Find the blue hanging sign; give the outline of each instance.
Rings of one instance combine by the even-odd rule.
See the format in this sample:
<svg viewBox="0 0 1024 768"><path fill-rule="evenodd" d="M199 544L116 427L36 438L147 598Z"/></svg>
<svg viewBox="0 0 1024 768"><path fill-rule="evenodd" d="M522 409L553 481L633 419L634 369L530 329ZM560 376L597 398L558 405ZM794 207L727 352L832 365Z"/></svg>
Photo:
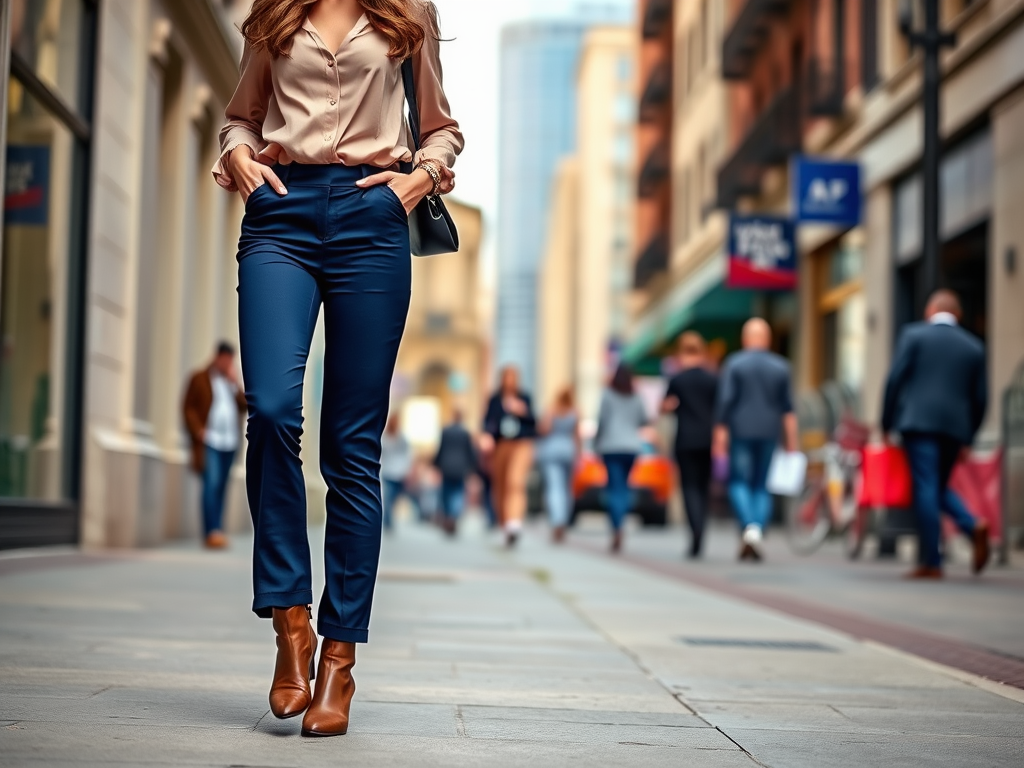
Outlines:
<svg viewBox="0 0 1024 768"><path fill-rule="evenodd" d="M727 287L735 289L776 290L793 290L797 284L797 255L794 223L789 219L770 216L746 216L733 214L729 222Z"/></svg>
<svg viewBox="0 0 1024 768"><path fill-rule="evenodd" d="M862 215L861 169L859 163L801 156L793 157L791 171L794 218L799 222L830 224L840 226L853 227L860 224Z"/></svg>
<svg viewBox="0 0 1024 768"><path fill-rule="evenodd" d="M50 146L10 145L7 147L4 210L4 222L10 225L30 225L43 226L47 225L49 202L48 196L50 177Z"/></svg>

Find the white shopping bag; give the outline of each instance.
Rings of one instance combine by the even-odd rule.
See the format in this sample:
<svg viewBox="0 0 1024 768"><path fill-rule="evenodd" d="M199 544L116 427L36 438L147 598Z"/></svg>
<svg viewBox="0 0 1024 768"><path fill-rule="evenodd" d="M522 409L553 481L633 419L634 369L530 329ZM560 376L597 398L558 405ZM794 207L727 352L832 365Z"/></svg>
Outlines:
<svg viewBox="0 0 1024 768"><path fill-rule="evenodd" d="M798 496L803 492L806 476L808 461L807 456L803 453L798 451L794 452L785 451L780 448L775 451L770 466L767 481L767 490L774 495L793 497Z"/></svg>

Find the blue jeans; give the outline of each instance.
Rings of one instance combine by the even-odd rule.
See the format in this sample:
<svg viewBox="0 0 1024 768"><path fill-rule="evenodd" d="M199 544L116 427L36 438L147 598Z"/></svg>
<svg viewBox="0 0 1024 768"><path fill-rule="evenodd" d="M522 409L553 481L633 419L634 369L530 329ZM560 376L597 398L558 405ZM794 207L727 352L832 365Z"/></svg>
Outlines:
<svg viewBox="0 0 1024 768"><path fill-rule="evenodd" d="M450 520L458 520L462 513L465 503L465 480L454 478L443 478L441 488L441 506L444 516Z"/></svg>
<svg viewBox="0 0 1024 768"><path fill-rule="evenodd" d="M764 530L771 519L772 499L766 488L767 478L772 457L778 442L774 439L746 439L733 437L731 441L728 492L730 500L739 523L743 529L752 524Z"/></svg>
<svg viewBox="0 0 1024 768"><path fill-rule="evenodd" d="M248 404L247 492L254 526L253 609L260 617L270 617L274 608L312 603L312 584L304 478L299 456L305 369L315 325L322 306L325 326L319 467L326 483L325 586L318 613L318 633L340 642L366 642L383 529L380 472L381 437L388 413L390 386L410 300L411 265L407 214L394 192L384 184L361 190L355 182L380 170L367 166L293 164L274 167L289 193L282 197L265 183L247 201L239 245L239 316L241 359Z"/></svg>
<svg viewBox="0 0 1024 768"><path fill-rule="evenodd" d="M223 530L223 513L228 480L235 456L235 451L220 451L205 445L204 452L204 463L202 475L202 508L204 532L208 536L211 532Z"/></svg>
<svg viewBox="0 0 1024 768"><path fill-rule="evenodd" d="M928 567L941 567L941 511L948 513L963 533L970 536L974 533L976 521L957 494L948 488L948 483L963 445L947 436L915 433L903 435L903 443L911 471L913 487L913 505L919 529L919 563Z"/></svg>
<svg viewBox="0 0 1024 768"><path fill-rule="evenodd" d="M419 501L414 494L407 490L404 481L386 480L382 481L382 495L383 529L392 530L394 510L397 501L404 496L412 504L418 518L420 514L420 508Z"/></svg>
<svg viewBox="0 0 1024 768"><path fill-rule="evenodd" d="M554 528L565 527L569 522L572 506L572 473L574 465L572 461L545 460L540 464L544 480L545 498L550 524Z"/></svg>
<svg viewBox="0 0 1024 768"><path fill-rule="evenodd" d="M628 482L629 476L636 459L636 454L616 454L603 454L607 474L606 501L613 530L619 531L629 513L631 504L631 493Z"/></svg>

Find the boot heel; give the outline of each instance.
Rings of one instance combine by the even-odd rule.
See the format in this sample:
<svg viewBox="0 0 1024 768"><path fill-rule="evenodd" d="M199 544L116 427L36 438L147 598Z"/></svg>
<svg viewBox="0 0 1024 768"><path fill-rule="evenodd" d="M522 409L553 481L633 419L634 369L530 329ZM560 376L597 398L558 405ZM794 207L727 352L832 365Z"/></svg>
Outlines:
<svg viewBox="0 0 1024 768"><path fill-rule="evenodd" d="M309 666L309 680L311 681L315 680L316 672L315 657L315 653L313 658L311 658Z"/></svg>

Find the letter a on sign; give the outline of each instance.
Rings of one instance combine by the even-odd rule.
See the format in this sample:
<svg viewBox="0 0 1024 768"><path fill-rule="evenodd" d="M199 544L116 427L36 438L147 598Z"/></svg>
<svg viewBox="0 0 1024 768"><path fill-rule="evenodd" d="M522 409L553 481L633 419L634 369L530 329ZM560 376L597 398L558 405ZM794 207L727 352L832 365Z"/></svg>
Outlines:
<svg viewBox="0 0 1024 768"><path fill-rule="evenodd" d="M793 159L791 167L791 193L794 215L797 222L817 223L854 228L860 223L862 211L861 188L861 172L859 163L798 156Z"/></svg>

